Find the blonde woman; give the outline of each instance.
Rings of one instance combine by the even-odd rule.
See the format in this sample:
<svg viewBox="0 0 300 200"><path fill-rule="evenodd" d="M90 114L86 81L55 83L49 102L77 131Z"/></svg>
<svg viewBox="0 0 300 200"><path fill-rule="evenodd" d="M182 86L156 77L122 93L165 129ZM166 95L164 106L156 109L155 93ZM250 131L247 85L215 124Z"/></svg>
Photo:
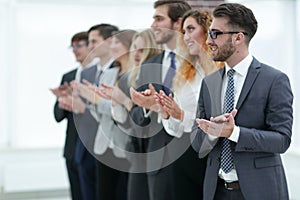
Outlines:
<svg viewBox="0 0 300 200"><path fill-rule="evenodd" d="M106 98L106 94L103 94L101 86L99 88L86 81L85 80L85 85L80 85L77 91L80 95L95 105L93 110L91 110L94 117L99 123L98 129L94 144L94 152L100 162L96 162L96 170L98 187L97 190L97 196L101 199L111 200L126 199L127 195L127 179L129 167L129 163L126 157L125 149L127 144L128 144L129 138L116 124L112 118L111 111L112 100ZM106 50L111 52L111 55L114 61L114 66L102 71L99 82L101 82L112 86L118 83L118 82L128 69L129 65L129 51L132 41L132 39L136 31L132 30L124 30L115 32L111 40L110 49Z"/></svg>
<svg viewBox="0 0 300 200"><path fill-rule="evenodd" d="M133 136L128 144L127 149L128 151L133 153L133 156L129 156L129 159L131 166L130 172L140 172L138 173L130 173L128 180L128 199L133 200L148 200L149 196L147 176L145 172L145 166L146 162L144 157L138 157L139 153L145 153L146 151L145 139L143 139L143 132L138 129L132 122L128 113L131 110L132 104L130 97L130 87L136 87L136 81L139 74L140 66L144 61L162 52L162 47L155 42L154 35L151 29L147 29L135 34L130 50L130 60L129 58L130 67L128 71L119 81L118 86L114 87L102 84L106 89L103 92L114 101L114 105L112 107L112 116L122 128L126 130L129 134Z"/></svg>

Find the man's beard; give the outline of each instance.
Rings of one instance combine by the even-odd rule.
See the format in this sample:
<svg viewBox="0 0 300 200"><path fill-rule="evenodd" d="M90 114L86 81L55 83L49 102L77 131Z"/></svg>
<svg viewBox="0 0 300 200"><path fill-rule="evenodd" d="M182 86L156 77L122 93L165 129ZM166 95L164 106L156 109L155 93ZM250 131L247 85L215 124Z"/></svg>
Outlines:
<svg viewBox="0 0 300 200"><path fill-rule="evenodd" d="M213 60L216 61L225 61L236 51L236 47L233 46L231 41L231 37L229 40L227 40L226 44L225 44L222 46L218 48L218 53L214 55L213 56Z"/></svg>

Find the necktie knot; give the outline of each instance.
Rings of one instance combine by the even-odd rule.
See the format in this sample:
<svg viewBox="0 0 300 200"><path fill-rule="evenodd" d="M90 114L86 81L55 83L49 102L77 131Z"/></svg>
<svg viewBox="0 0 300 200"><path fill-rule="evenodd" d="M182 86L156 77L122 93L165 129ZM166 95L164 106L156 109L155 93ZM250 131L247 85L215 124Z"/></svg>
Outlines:
<svg viewBox="0 0 300 200"><path fill-rule="evenodd" d="M227 73L228 77L232 77L234 75L235 71L234 69L230 69L230 71L229 69Z"/></svg>

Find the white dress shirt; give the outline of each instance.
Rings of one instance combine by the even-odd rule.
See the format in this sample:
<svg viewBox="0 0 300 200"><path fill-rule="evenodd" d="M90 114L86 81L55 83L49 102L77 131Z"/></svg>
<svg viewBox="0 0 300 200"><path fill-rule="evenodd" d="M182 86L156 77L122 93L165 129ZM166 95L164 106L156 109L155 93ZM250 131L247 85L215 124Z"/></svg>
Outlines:
<svg viewBox="0 0 300 200"><path fill-rule="evenodd" d="M201 86L202 80L204 78L205 74L204 70L199 66L201 65L197 64L197 70L196 75L193 81L191 82L187 81L183 84L179 86L181 88L175 88L174 91L174 98L176 102L179 106L184 112L183 120L181 121L171 117L168 119L163 119L162 121L165 129L167 133L173 136L180 138L183 134L184 132L188 132L187 133L192 131L192 127L195 121L198 102L199 94Z"/></svg>
<svg viewBox="0 0 300 200"><path fill-rule="evenodd" d="M236 70L233 77L234 81L234 107L236 107L240 94L246 78L248 70L253 60L253 58L249 53L247 57L246 57L239 63L232 68L232 69ZM227 181L228 182L232 182L238 180L237 174L235 168L233 169L228 173L226 174L220 167L219 173L219 177ZM231 68L225 62L225 73L222 85L221 102L222 107L223 109L225 95L228 81L228 78L227 73ZM232 141L237 143L239 138L240 130L239 126L235 126L233 131L231 135L228 139Z"/></svg>

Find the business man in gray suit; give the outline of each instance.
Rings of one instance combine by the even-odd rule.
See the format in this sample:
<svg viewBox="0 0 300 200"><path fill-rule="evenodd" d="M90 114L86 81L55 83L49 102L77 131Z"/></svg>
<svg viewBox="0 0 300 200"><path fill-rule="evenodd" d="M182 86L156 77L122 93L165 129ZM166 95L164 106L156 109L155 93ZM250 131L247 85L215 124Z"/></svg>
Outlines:
<svg viewBox="0 0 300 200"><path fill-rule="evenodd" d="M80 200L82 199L78 169L78 166L75 161L75 149L78 138L77 130L75 126L73 117L73 113L66 110L61 107L58 100L60 96L58 91L66 91L67 89L66 83L70 83L72 81L76 80L80 80L81 71L85 68L90 66L84 63L84 62L89 52L88 47L88 32L79 32L74 35L71 40L71 45L72 49L77 61L80 63L79 67L63 75L62 81L61 82L61 86L52 90L58 98L55 104L54 109L54 114L56 122L61 122L62 120L67 119L67 126L65 143L64 150L64 156L66 159L66 163L69 180L70 184L70 188L72 200Z"/></svg>
<svg viewBox="0 0 300 200"><path fill-rule="evenodd" d="M89 108L92 106L86 99L82 99L75 93L67 97L63 101L66 107L74 112L74 120L80 138L77 142L75 152L75 159L79 166L80 184L81 186L83 199L100 199L99 188L99 177L103 176L99 170L98 165L102 164L93 157L95 156L93 151L96 133L98 129L99 123L92 115ZM101 24L93 26L89 29L88 34L89 43L88 47L91 52L90 57L99 57L100 61L95 65L82 71L81 76L81 80L85 79L91 83L99 84L99 80L101 77L102 73L105 69L113 67L113 61L111 58L110 52L108 51L110 43L107 39L111 37L113 33L119 29L117 27L109 24ZM76 88L76 82L71 86Z"/></svg>
<svg viewBox="0 0 300 200"><path fill-rule="evenodd" d="M94 150L95 139L98 129L100 122L95 119L88 108L90 107L89 102L83 112L74 115L74 117L79 136L82 142L78 141L76 148L76 154L79 159L78 160L82 167L81 171L86 180L82 184L86 195L86 199L100 199L101 194L99 188L100 187L99 183L103 175L99 168L100 162L94 158L95 155L93 150ZM110 24L100 24L93 26L88 30L89 44L89 48L91 52L95 57L99 57L100 61L94 66L82 71L81 80L85 79L91 83L99 84L100 79L105 69L113 67L113 62L110 53L107 49L109 48L110 42L108 42L113 33L119 29L115 26Z"/></svg>
<svg viewBox="0 0 300 200"><path fill-rule="evenodd" d="M293 96L288 77L282 72L260 62L250 55L248 50L249 42L255 34L257 29L257 22L251 10L242 5L233 3L226 3L216 7L213 13L214 19L211 25L208 38L206 42L211 47L214 61L226 61L225 67L205 78L202 84L199 100L197 125L200 129L193 131L196 137L192 145L203 156L209 151L204 187L204 200L224 200L228 199L235 200L247 199L264 200L268 199L277 200L289 200L286 179L280 155L288 149L291 141L293 117L292 111Z"/></svg>

